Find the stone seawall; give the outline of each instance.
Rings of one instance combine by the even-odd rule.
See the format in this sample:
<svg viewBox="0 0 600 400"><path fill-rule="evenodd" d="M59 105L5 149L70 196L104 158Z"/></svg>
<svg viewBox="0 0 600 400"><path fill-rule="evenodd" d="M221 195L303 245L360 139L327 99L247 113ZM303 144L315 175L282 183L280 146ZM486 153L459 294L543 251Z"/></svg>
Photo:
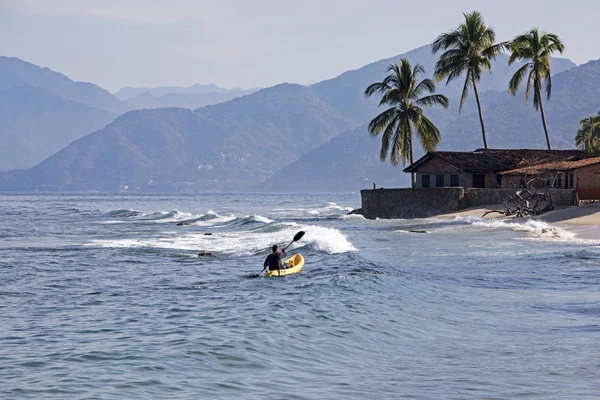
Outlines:
<svg viewBox="0 0 600 400"><path fill-rule="evenodd" d="M381 218L387 219L404 218L424 218L472 207L494 204L500 204L515 196L516 189L482 189L454 187L450 188L429 188L377 189L361 190L362 207L359 212L366 218L370 219ZM554 206L559 208L571 206L576 204L576 194L574 190L564 190L556 189L548 191L553 201Z"/></svg>
<svg viewBox="0 0 600 400"><path fill-rule="evenodd" d="M369 219L382 218L388 219L405 218L423 218L432 216L438 214L450 212L457 210L459 206L459 202L464 196L464 188L404 188L402 189L383 189L361 190L362 208L362 213L364 217Z"/></svg>

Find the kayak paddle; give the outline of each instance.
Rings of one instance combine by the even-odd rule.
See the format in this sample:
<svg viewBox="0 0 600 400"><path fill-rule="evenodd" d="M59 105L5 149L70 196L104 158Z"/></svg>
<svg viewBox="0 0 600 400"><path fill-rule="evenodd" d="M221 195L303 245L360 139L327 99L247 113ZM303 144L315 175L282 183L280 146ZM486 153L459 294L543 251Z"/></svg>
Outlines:
<svg viewBox="0 0 600 400"><path fill-rule="evenodd" d="M282 250L284 251L295 242L301 239L305 234L305 232L303 231L299 231L294 237L291 243ZM256 277L260 276L261 273L265 271L267 267L264 267L262 271L258 274L254 275L252 275L252 277Z"/></svg>

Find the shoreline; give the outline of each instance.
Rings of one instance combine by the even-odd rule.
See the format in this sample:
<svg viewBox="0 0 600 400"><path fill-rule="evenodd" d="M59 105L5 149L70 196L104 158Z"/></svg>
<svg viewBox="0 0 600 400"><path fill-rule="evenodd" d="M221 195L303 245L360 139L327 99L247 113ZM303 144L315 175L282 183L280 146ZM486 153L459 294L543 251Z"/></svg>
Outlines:
<svg viewBox="0 0 600 400"><path fill-rule="evenodd" d="M566 230L575 234L578 239L600 240L600 203L593 203L580 206L576 206L554 210L535 217L524 218L520 220L525 221L530 219L543 221ZM482 217L485 212L491 210L499 210L503 209L504 205L486 205L488 206L476 207L455 212L437 215L433 218L444 219L453 219L459 217ZM484 219L509 220L520 221L513 217L507 217L497 214L489 214Z"/></svg>

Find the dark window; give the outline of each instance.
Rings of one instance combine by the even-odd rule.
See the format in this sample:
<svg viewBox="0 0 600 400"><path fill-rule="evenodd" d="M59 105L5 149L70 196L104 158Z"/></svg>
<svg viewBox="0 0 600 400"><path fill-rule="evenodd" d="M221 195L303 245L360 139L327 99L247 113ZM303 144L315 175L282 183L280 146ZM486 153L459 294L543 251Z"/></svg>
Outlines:
<svg viewBox="0 0 600 400"><path fill-rule="evenodd" d="M562 175L559 174L558 177L557 187L560 188L562 188Z"/></svg>
<svg viewBox="0 0 600 400"><path fill-rule="evenodd" d="M574 174L572 173L569 174L569 178L570 184L569 182L569 187L574 187Z"/></svg>
<svg viewBox="0 0 600 400"><path fill-rule="evenodd" d="M428 175L422 175L422 185L420 185L424 188L429 188L430 186L430 176Z"/></svg>
<svg viewBox="0 0 600 400"><path fill-rule="evenodd" d="M452 175L450 175L450 186L454 187L458 187L459 185L459 176L454 174Z"/></svg>
<svg viewBox="0 0 600 400"><path fill-rule="evenodd" d="M498 188L501 188L502 186L502 175L498 174L496 176L496 184Z"/></svg>
<svg viewBox="0 0 600 400"><path fill-rule="evenodd" d="M436 175L436 187L444 187L445 183L445 176L443 175Z"/></svg>
<svg viewBox="0 0 600 400"><path fill-rule="evenodd" d="M476 188L484 188L485 186L485 175L483 174L473 174L473 187Z"/></svg>

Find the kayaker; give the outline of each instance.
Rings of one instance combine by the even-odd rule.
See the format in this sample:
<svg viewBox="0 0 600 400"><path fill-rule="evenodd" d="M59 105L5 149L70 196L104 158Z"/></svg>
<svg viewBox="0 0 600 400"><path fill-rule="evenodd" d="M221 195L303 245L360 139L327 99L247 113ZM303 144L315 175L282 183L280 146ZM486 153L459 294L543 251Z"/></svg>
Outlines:
<svg viewBox="0 0 600 400"><path fill-rule="evenodd" d="M264 269L268 266L269 270L285 269L282 259L286 257L287 255L286 251L284 250L280 252L277 244L272 247L272 253L267 256L264 263Z"/></svg>

